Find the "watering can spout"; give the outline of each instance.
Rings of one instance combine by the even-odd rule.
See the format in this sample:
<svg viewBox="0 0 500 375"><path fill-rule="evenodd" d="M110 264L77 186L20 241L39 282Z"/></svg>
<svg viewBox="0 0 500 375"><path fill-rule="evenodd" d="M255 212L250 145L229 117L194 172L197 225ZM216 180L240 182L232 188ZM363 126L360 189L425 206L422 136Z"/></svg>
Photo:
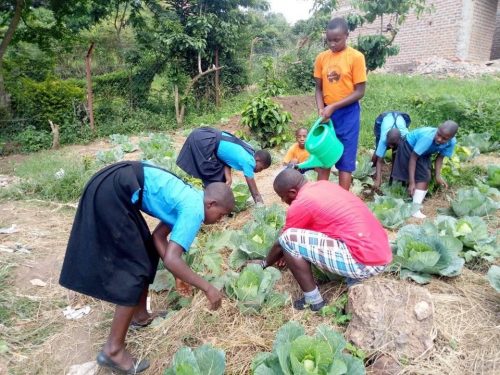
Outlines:
<svg viewBox="0 0 500 375"><path fill-rule="evenodd" d="M305 161L297 165L297 168L300 169L310 169L318 167L322 168L323 167L323 163L317 158L313 155L310 155L308 159Z"/></svg>
<svg viewBox="0 0 500 375"><path fill-rule="evenodd" d="M321 123L322 118L319 118L310 130L305 142L305 147L310 155L308 159L302 163L298 164L297 168L301 169L316 168L316 167L330 169L342 156L344 149L343 145L336 136L331 119L328 124Z"/></svg>

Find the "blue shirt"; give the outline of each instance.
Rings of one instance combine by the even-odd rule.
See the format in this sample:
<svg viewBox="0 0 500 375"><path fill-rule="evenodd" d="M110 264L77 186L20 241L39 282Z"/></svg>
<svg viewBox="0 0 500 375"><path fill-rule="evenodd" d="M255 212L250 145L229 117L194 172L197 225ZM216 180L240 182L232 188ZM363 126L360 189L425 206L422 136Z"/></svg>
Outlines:
<svg viewBox="0 0 500 375"><path fill-rule="evenodd" d="M227 141L221 140L218 149L217 153L217 157L223 162L232 168L243 172L244 176L250 178L254 177L255 162L255 158L241 146L235 143ZM230 134L223 132L224 135L232 136Z"/></svg>
<svg viewBox="0 0 500 375"><path fill-rule="evenodd" d="M380 158L384 157L387 150L387 136L388 132L392 129L394 125L400 132L402 138L408 134L408 130L406 122L403 117L404 116L399 115L396 117L396 121L394 124L394 117L392 113L388 113L384 118L381 124L381 129L379 142L377 146L376 152L376 156Z"/></svg>
<svg viewBox="0 0 500 375"><path fill-rule="evenodd" d="M150 215L158 219L163 223L171 228L170 240L175 242L181 246L186 253L188 251L198 232L204 219L204 197L203 192L193 188L175 176L163 170L150 166L146 163L143 163L144 169L144 184L142 205L141 210ZM139 189L132 195L132 204L138 201Z"/></svg>
<svg viewBox="0 0 500 375"><path fill-rule="evenodd" d="M437 128L429 127L422 127L412 131L407 135L406 140L410 145L415 153L420 156L427 156L436 153L440 154L444 156L451 157L453 153L456 142L456 138L454 137L444 144L437 144L434 140L435 136L437 132Z"/></svg>

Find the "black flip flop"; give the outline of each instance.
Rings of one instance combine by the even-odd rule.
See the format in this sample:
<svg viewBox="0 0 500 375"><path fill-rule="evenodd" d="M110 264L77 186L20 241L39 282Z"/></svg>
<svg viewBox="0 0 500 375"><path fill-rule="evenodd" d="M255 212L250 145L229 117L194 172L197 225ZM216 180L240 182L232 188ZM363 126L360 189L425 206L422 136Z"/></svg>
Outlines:
<svg viewBox="0 0 500 375"><path fill-rule="evenodd" d="M107 368L117 373L127 375L131 375L140 373L144 371L150 367L150 362L146 359L144 359L139 361L135 361L134 365L129 369L125 369L121 367L102 351L98 353L96 360L99 366Z"/></svg>
<svg viewBox="0 0 500 375"><path fill-rule="evenodd" d="M139 329L144 328L150 325L157 317L164 318L167 316L168 312L169 311L161 311L153 315L155 316L142 323L133 321L130 323L129 328L134 329Z"/></svg>

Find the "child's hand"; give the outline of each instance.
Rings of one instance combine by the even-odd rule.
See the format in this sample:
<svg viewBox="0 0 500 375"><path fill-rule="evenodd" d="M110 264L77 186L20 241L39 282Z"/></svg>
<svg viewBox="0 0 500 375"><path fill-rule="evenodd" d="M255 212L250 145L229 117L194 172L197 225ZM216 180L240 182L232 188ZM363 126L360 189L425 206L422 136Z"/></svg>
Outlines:
<svg viewBox="0 0 500 375"><path fill-rule="evenodd" d="M175 278L176 291L182 296L185 297L191 297L192 295L192 286L189 284L177 278Z"/></svg>
<svg viewBox="0 0 500 375"><path fill-rule="evenodd" d="M409 183L407 189L408 192L410 196L413 196L415 191L416 185L415 187L415 183Z"/></svg>
<svg viewBox="0 0 500 375"><path fill-rule="evenodd" d="M448 188L448 185L444 179L440 176L436 176L435 180L437 181L435 182L446 189Z"/></svg>
<svg viewBox="0 0 500 375"><path fill-rule="evenodd" d="M211 310L216 310L220 308L223 295L221 292L212 285L210 285L210 286L205 293L206 296L209 301Z"/></svg>

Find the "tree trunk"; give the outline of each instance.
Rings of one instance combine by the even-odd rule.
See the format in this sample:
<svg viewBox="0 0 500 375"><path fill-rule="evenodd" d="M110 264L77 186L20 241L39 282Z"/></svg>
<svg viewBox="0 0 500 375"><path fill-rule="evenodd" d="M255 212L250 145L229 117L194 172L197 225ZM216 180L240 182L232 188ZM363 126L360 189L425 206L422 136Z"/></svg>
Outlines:
<svg viewBox="0 0 500 375"><path fill-rule="evenodd" d="M3 58L5 54L7 48L13 37L21 18L22 10L25 4L23 0L16 0L16 4L13 17L12 18L8 28L2 41L0 44L0 108L7 106L7 98L4 85L3 74L2 70L3 62Z"/></svg>
<svg viewBox="0 0 500 375"><path fill-rule="evenodd" d="M215 99L216 107L220 107L220 87L219 70L215 70ZM219 66L219 59L218 48L216 48L215 53L215 67L218 68Z"/></svg>
<svg viewBox="0 0 500 375"><path fill-rule="evenodd" d="M183 118L180 117L179 100L179 91L178 86L176 83L174 86L174 102L176 118L176 121L178 125L182 123Z"/></svg>
<svg viewBox="0 0 500 375"><path fill-rule="evenodd" d="M60 145L60 134L59 125L55 124L50 120L49 119L50 128L51 126L52 138L53 138L52 143L52 149L59 149Z"/></svg>
<svg viewBox="0 0 500 375"><path fill-rule="evenodd" d="M87 54L85 58L86 71L87 87L87 98L88 112L90 123L90 127L93 132L95 131L94 119L93 108L93 94L92 89L91 66L91 61L92 55L94 48L94 42L92 42L88 50Z"/></svg>

